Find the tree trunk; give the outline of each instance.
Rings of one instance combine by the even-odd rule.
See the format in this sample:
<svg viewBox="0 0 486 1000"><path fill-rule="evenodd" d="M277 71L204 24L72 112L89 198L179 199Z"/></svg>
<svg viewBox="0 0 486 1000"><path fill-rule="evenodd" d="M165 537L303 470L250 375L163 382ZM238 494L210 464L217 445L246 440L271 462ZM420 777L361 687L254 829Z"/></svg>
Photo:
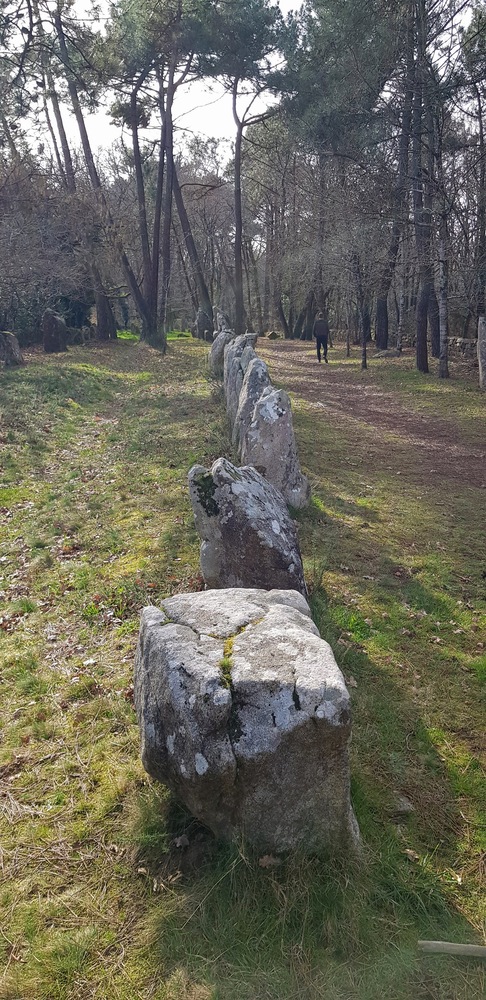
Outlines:
<svg viewBox="0 0 486 1000"><path fill-rule="evenodd" d="M109 225L114 229L114 221L108 206L95 165L76 86L71 70L69 56L67 49L61 16L59 10L53 14L53 20L59 45L60 54L65 69L69 95L74 115L80 136L87 170L92 188L98 195ZM117 237L115 243L133 298L143 323L147 321L147 310L145 301L125 251Z"/></svg>
<svg viewBox="0 0 486 1000"><path fill-rule="evenodd" d="M479 175L478 198L478 228L477 251L477 281L478 285L477 300L477 316L483 316L485 312L486 286L486 154L481 93L476 84L474 88L478 110L479 136Z"/></svg>
<svg viewBox="0 0 486 1000"><path fill-rule="evenodd" d="M409 8L407 35L407 49L405 87L403 102L398 161L398 174L394 194L393 218L391 238L385 267L381 275L376 306L376 323L375 332L376 346L378 350L385 350L388 346L389 327L388 322L388 296L395 270L401 234L404 226L409 165L409 150L412 114L414 70L414 33L413 26L414 16L412 3Z"/></svg>
<svg viewBox="0 0 486 1000"><path fill-rule="evenodd" d="M263 320L262 307L258 269L251 241L248 241L248 253L252 271L253 282L255 298L255 304L257 319L257 331L259 335L262 335L264 331Z"/></svg>
<svg viewBox="0 0 486 1000"><path fill-rule="evenodd" d="M280 296L276 298L275 302L277 313L284 335L285 339L290 339L291 335L283 307L282 301Z"/></svg>
<svg viewBox="0 0 486 1000"><path fill-rule="evenodd" d="M109 300L103 290L95 289L95 299L97 318L97 337L101 340L109 340L117 338L117 331L112 309Z"/></svg>
<svg viewBox="0 0 486 1000"><path fill-rule="evenodd" d="M235 332L238 336L243 333L245 324L243 289L242 242L243 225L242 216L241 171L241 162L243 131L243 124L237 113L237 96L239 79L235 78L233 86L233 115L237 128L234 156L234 200L235 222L234 259L235 307Z"/></svg>
<svg viewBox="0 0 486 1000"><path fill-rule="evenodd" d="M171 57L165 101L164 114L165 138L165 187L163 201L161 244L161 264L162 268L160 314L161 328L159 334L162 341L162 349L165 354L167 343L166 337L168 330L168 305L171 270L171 238L172 216L173 176L174 171L173 150L173 125L172 112L175 90L174 81L176 66L176 56L174 52Z"/></svg>
<svg viewBox="0 0 486 1000"><path fill-rule="evenodd" d="M430 289L430 263L428 256L430 241L430 222L424 204L424 174L422 164L422 144L424 140L423 117L423 104L425 49L425 0L417 0L417 61L415 75L412 121L413 127L412 155L414 226L420 277L420 285L416 316L416 368L423 373L428 373L427 328L427 318Z"/></svg>
<svg viewBox="0 0 486 1000"><path fill-rule="evenodd" d="M174 163L173 174L173 190L175 202L187 251L191 265L198 292L201 307L208 317L213 317L213 309L210 297L199 256L193 236L191 226L185 206L176 170ZM211 326L211 333L215 327Z"/></svg>
<svg viewBox="0 0 486 1000"><path fill-rule="evenodd" d="M427 311L431 345L431 353L434 358L439 358L440 354L440 332L439 305L433 282L432 273L430 279L430 292Z"/></svg>
<svg viewBox="0 0 486 1000"><path fill-rule="evenodd" d="M267 203L265 211L265 261L264 280L263 303L263 326L264 330L270 328L270 313L271 291L271 274L273 247L272 214L271 206Z"/></svg>

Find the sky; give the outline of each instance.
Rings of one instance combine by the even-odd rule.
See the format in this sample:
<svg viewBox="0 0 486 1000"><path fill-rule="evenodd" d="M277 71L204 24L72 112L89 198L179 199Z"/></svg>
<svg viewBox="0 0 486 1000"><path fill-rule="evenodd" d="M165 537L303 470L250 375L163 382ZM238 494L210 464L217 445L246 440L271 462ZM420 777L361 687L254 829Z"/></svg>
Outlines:
<svg viewBox="0 0 486 1000"><path fill-rule="evenodd" d="M175 140L177 144L182 143L184 139L192 134L219 139L228 143L227 155L229 155L229 144L233 141L235 130L230 97L219 84L214 84L211 89L198 82L190 86L184 86L177 96L174 108ZM120 135L119 128L111 125L106 113L96 113L86 116L87 127L93 149L98 153L110 146ZM300 9L301 0L278 0L278 5L284 15L293 10ZM78 146L79 138L74 120L70 115L68 130L73 142ZM252 108L252 112L257 113L268 105L268 99L265 103L255 104Z"/></svg>

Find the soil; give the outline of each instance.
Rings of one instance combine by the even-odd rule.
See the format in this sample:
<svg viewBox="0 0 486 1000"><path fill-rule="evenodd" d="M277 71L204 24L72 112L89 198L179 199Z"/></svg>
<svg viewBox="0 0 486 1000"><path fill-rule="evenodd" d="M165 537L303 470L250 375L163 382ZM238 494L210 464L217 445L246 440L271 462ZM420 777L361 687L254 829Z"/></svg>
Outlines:
<svg viewBox="0 0 486 1000"><path fill-rule="evenodd" d="M395 437L397 445L401 444L414 453L414 479L422 472L423 477L446 475L447 480L456 480L474 487L486 488L486 440L483 447L471 444L466 433L455 420L446 420L427 412L406 408L403 397L396 391L389 391L374 377L372 357L369 370L358 375L357 368L331 360L331 364L317 363L313 344L280 340L273 342L259 341L258 350L269 366L274 381L309 404L325 411L335 421L353 422L365 425L377 443L383 441L383 431ZM408 371L412 366L412 352L404 352L401 358L380 360L376 365L404 365ZM469 363L460 375L468 374L472 385L477 376Z"/></svg>

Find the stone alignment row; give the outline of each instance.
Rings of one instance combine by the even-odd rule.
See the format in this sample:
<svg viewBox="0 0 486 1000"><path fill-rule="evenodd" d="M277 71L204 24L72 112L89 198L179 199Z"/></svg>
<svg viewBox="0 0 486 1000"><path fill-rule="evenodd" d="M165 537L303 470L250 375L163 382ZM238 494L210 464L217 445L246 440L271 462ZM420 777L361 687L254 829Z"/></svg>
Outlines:
<svg viewBox="0 0 486 1000"><path fill-rule="evenodd" d="M273 388L266 364L255 354L256 335L250 333L236 338L230 331L223 331L214 341L210 353L209 364L210 372L216 377L223 375L227 414L231 427L233 444L243 465L253 466L275 487L281 492L287 504L295 509L304 507L309 503L310 491L309 483L301 471L298 458L294 433L290 400L287 393Z"/></svg>

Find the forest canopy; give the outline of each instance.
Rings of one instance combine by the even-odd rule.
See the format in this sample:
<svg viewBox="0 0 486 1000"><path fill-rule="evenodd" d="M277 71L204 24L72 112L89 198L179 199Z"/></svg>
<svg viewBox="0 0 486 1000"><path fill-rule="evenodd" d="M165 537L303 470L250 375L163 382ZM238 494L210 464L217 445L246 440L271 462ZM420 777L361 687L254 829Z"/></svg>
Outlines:
<svg viewBox="0 0 486 1000"><path fill-rule="evenodd" d="M70 0L2 0L0 19L0 257L0 324L26 343L40 339L40 322L45 307L54 307L73 326L84 326L96 304L99 336L111 336L117 325L139 330L142 338L164 350L168 330L189 327L198 313L206 336L211 337L217 308L237 329L277 330L286 338L310 336L315 312L326 310L334 333L359 341L374 338L378 349L415 344L418 369L428 371L428 351L440 359L440 374L447 375L447 345L449 337L472 338L485 308L486 232L484 121L486 42L486 4L448 0L309 0L285 17L271 0L147 0L81 5ZM216 139L178 126L177 109L198 82L222 86L234 120L231 158ZM89 115L95 110L117 127L118 139L96 156L89 135Z"/></svg>

